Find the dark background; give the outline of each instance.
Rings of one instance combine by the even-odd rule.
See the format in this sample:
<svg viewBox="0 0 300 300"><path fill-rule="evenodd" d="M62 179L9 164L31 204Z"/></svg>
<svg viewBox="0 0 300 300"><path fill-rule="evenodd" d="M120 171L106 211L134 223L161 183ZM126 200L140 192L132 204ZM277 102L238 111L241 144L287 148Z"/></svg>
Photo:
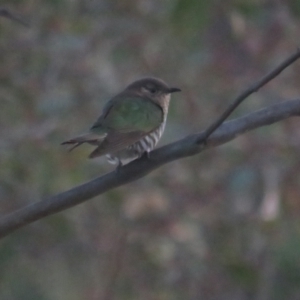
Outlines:
<svg viewBox="0 0 300 300"><path fill-rule="evenodd" d="M106 101L134 80L149 75L156 76L182 89L182 93L173 96L166 131L159 145L167 143L204 129L225 109L235 96L295 51L300 39L300 2L296 0L275 1L137 0L2 0L0 5L12 10L30 23L29 29L5 18L0 20L0 212L5 214L80 184L114 169L104 158L88 160L89 146L82 146L70 154L59 144L64 140L87 130L96 119ZM221 147L204 152L200 155L174 162L133 183L114 190L76 207L37 222L8 236L0 242L0 300L130 299L159 300L179 299L234 300L300 299L300 121L294 118L248 133ZM299 96L300 63L297 62L264 88L245 101L232 116L237 117L265 106Z"/></svg>

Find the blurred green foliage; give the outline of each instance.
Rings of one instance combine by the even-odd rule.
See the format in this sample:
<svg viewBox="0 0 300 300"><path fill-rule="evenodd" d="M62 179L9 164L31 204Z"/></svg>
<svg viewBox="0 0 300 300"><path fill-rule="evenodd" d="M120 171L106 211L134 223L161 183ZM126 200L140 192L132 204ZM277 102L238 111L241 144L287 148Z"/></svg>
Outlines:
<svg viewBox="0 0 300 300"><path fill-rule="evenodd" d="M28 29L5 18L0 18L0 162L0 199L2 215L70 188L113 169L103 158L91 161L85 158L91 149L86 145L69 154L60 144L65 139L85 131L97 118L104 103L133 80L148 75L157 76L182 89L182 93L173 97L165 133L161 145L202 130L222 112L236 95L294 51L300 38L299 1L247 0L224 1L184 0L102 0L96 1L72 0L3 0L0 5L10 9L30 23ZM186 299L275 300L300 298L300 262L299 257L300 235L300 166L299 119L289 119L283 122L248 133L221 147L190 158L174 162L138 181L110 192L86 203L35 223L17 231L0 242L0 299L8 300L81 299ZM300 66L296 63L260 91L245 101L233 115L237 117L273 103L299 97Z"/></svg>

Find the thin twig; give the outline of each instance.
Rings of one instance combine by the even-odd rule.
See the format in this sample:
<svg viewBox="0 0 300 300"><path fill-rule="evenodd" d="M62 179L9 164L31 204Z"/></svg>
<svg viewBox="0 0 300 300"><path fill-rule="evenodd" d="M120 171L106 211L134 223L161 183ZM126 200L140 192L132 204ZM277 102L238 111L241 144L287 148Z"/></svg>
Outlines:
<svg viewBox="0 0 300 300"><path fill-rule="evenodd" d="M265 85L281 73L285 69L293 63L300 58L300 49L298 48L295 54L294 54L289 57L279 65L273 70L267 74L258 81L243 92L233 101L220 117L209 126L205 131L204 135L196 142L200 144L206 141L213 132L226 120L229 116L245 99Z"/></svg>
<svg viewBox="0 0 300 300"><path fill-rule="evenodd" d="M7 9L7 8L0 7L0 17L5 17L22 25L26 27L29 27L29 24L21 18Z"/></svg>
<svg viewBox="0 0 300 300"><path fill-rule="evenodd" d="M205 132L198 134L192 135L151 152L149 160L145 157L141 159L135 160L121 168L119 172L114 171L64 192L51 197L43 201L34 203L5 216L0 219L0 238L6 236L17 229L34 222L45 217L82 203L87 200L104 193L112 189L136 180L145 176L154 170L165 164L175 160L197 154L204 150L221 145L248 131L283 120L292 116L300 116L300 99L297 99L273 105L242 117L222 124L209 138L205 145L200 147L197 143L198 140L203 139Z"/></svg>

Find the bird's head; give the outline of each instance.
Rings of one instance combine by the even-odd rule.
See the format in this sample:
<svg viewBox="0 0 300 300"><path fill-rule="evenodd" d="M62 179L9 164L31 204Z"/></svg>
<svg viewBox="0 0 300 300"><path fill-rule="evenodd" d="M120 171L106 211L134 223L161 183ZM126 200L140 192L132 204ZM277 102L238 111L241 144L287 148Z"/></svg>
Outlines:
<svg viewBox="0 0 300 300"><path fill-rule="evenodd" d="M126 90L136 94L140 96L148 98L156 102L161 105L164 105L166 101L168 105L170 98L170 94L172 93L181 91L179 88L169 87L165 82L160 79L156 78L145 78L136 81L129 85L126 89Z"/></svg>

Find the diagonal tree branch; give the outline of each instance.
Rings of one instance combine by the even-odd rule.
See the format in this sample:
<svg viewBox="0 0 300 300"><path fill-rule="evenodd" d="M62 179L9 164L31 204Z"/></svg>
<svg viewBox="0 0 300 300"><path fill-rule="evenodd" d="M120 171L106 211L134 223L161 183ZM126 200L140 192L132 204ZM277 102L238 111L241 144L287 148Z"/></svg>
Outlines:
<svg viewBox="0 0 300 300"><path fill-rule="evenodd" d="M204 137L205 131L201 133L188 136L178 141L165 146L153 151L148 159L144 157L122 167L119 172L111 172L81 185L42 201L27 206L0 219L0 237L4 237L15 230L42 218L53 214L74 206L94 197L102 194L112 189L128 183L143 177L165 164L178 159L198 154L204 150L221 145L248 131L264 126L272 124L291 117L300 115L300 99L296 99L273 105L249 114L245 116L225 123L218 128L208 139L204 145L199 145L198 141Z"/></svg>
<svg viewBox="0 0 300 300"><path fill-rule="evenodd" d="M231 114L246 98L258 90L269 82L281 73L281 72L300 58L300 48L298 48L296 52L278 65L278 66L271 71L260 79L255 83L239 95L228 107L221 116L214 121L205 131L205 132L198 141L199 144L206 141L209 137Z"/></svg>
<svg viewBox="0 0 300 300"><path fill-rule="evenodd" d="M283 62L277 67L240 95L233 102L227 109L214 123L201 133L189 136L183 139L151 152L150 158L143 157L123 167L117 172L112 172L81 185L40 202L35 203L12 213L0 219L0 238L5 236L17 229L31 223L44 217L74 206L114 188L138 179L146 175L155 169L171 161L197 154L206 149L223 144L233 139L237 136L245 132L262 126L271 124L292 116L299 116L300 112L300 100L289 101L271 106L235 120L223 124L224 121L241 102L264 85L274 78L286 68L300 57L300 50L298 49L296 53L292 55ZM6 17L8 12L4 10Z"/></svg>
<svg viewBox="0 0 300 300"><path fill-rule="evenodd" d="M4 17L16 22L26 27L29 27L29 24L21 18L14 13L7 9L8 8L0 7L0 17Z"/></svg>

